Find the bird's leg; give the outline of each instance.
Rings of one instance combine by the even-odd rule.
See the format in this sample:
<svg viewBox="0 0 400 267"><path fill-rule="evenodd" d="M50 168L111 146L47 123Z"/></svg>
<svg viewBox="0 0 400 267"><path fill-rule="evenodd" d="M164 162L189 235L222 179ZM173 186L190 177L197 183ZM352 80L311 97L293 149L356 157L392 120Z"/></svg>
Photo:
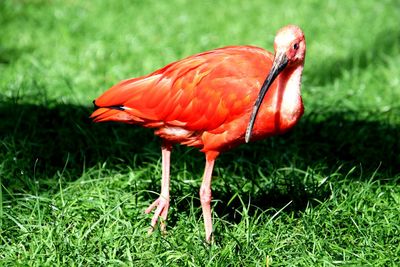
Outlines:
<svg viewBox="0 0 400 267"><path fill-rule="evenodd" d="M157 223L159 217L161 217L160 228L163 233L166 227L166 223L169 207L170 196L169 192L170 184L170 156L172 148L171 144L164 142L162 146L162 170L161 191L160 195L145 211L146 214L150 213L154 208L156 208L153 216L151 222L151 227L149 230L149 234L153 231Z"/></svg>
<svg viewBox="0 0 400 267"><path fill-rule="evenodd" d="M203 213L205 232L206 238L206 242L209 243L211 242L212 232L212 227L211 206L210 208L212 194L211 191L211 181L214 164L215 160L219 153L217 152L207 152L206 157L206 164L202 182L199 194Z"/></svg>

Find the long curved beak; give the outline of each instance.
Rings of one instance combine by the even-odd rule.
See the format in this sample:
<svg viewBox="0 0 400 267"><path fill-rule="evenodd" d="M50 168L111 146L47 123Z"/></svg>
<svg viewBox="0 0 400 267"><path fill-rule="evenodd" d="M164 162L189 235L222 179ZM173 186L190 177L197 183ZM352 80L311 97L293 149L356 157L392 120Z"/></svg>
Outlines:
<svg viewBox="0 0 400 267"><path fill-rule="evenodd" d="M258 96L253 108L252 112L248 126L246 130L245 138L245 142L248 143L250 140L252 132L253 127L260 107L264 97L266 94L269 88L275 79L282 70L287 66L288 62L288 60L285 54L286 53L280 52L282 53L276 53L275 55L273 64L271 69L268 75L261 88Z"/></svg>

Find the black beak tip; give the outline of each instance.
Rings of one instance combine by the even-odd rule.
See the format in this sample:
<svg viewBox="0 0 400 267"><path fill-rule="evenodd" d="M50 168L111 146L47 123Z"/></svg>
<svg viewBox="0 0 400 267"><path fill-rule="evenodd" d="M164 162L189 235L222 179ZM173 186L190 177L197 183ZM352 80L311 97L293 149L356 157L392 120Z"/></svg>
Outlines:
<svg viewBox="0 0 400 267"><path fill-rule="evenodd" d="M251 124L250 123L246 131L245 136L245 143L249 143L251 136L252 129L253 125Z"/></svg>

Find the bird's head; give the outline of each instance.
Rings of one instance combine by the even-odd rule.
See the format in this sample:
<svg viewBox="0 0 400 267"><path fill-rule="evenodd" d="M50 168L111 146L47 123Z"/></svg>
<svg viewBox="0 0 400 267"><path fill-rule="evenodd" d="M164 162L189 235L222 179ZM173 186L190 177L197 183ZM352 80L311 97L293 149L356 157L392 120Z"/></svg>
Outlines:
<svg viewBox="0 0 400 267"><path fill-rule="evenodd" d="M304 35L301 29L294 25L289 25L279 30L275 38L274 43L275 57L274 64L282 64L290 66L301 64L303 64L305 59L306 47Z"/></svg>
<svg viewBox="0 0 400 267"><path fill-rule="evenodd" d="M253 108L252 112L245 136L245 141L249 142L257 114L264 97L267 91L277 76L285 69L294 68L304 64L306 49L305 37L302 31L298 26L293 25L289 25L280 29L277 33L274 42L274 48L275 52L274 59L271 69L261 88L258 96Z"/></svg>

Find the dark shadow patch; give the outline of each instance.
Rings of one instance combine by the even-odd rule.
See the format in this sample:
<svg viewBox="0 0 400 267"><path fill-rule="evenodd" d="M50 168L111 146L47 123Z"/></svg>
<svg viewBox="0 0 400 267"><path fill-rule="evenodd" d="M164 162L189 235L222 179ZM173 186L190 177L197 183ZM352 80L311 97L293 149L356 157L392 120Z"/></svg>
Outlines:
<svg viewBox="0 0 400 267"><path fill-rule="evenodd" d="M329 196L329 188L319 188L318 183L312 176L306 182L295 170L275 171L287 166L303 170L318 169L320 175L328 175L339 168L342 175L355 166L360 166L362 173L357 179L369 180L374 174L376 179L393 176L400 172L400 131L391 121L399 117L400 111L396 110L382 114L361 114L349 112L337 112L325 110L324 113L315 113L306 115L293 131L282 136L270 138L263 141L241 146L223 154L217 161L213 184L214 197L222 203L216 205L216 212L235 217L235 211L243 206L238 198L231 199L236 193L244 199L250 198L255 211L258 207L265 209L272 207L279 208L293 201L289 209L302 210L312 199L322 200ZM28 192L30 188L25 181L31 179L57 179L57 175L65 168L67 174L63 178L70 182L79 177L86 169L107 162L107 168L121 169L121 165L127 166L134 161L139 165L160 158L160 141L152 135L151 130L127 125L110 123L94 124L88 117L93 109L88 107L62 104L49 104L49 107L27 104L20 104L11 101L0 103L0 137L2 141L0 148L0 155L3 169L2 182L9 192ZM171 162L178 170L183 161L187 164L187 171L200 180L204 164L204 157L201 153L181 147L176 147ZM176 197L188 195L188 186L182 187L172 187L171 194ZM154 182L149 190L159 191L159 178L154 176ZM187 204L181 202L176 209L182 212L188 208ZM197 197L199 188L189 186L190 193ZM230 178L229 183L225 183L223 174L238 178ZM172 178L176 184L184 182ZM40 190L47 190L44 184ZM226 171L219 172L220 167ZM55 188L54 184L48 187Z"/></svg>
<svg viewBox="0 0 400 267"><path fill-rule="evenodd" d="M234 177L235 171L231 170L232 162L242 160L245 165L243 172L245 179L239 176L237 184L232 183L228 185L217 181L218 185L213 184L216 197L221 203L216 205L217 214L224 214L235 221L235 216L240 217L238 212L243 208L243 203L251 202L248 213L255 213L260 207L262 211L272 207L277 210L292 202L286 209L297 212L305 209L307 205L315 204L328 198L331 194L329 183L319 184L324 177L328 182L332 179L343 179L348 173L352 173L347 179L365 181L372 180L380 180L383 184L388 178L400 175L400 129L397 123L400 116L400 109L385 113L371 112L363 114L346 111L337 112L325 110L325 113L315 113L306 115L292 131L282 136L277 136L246 146L242 146L235 150L230 151L221 156L218 166L224 166ZM242 195L242 199L238 198L232 199L235 194ZM307 175L296 170L307 171ZM277 172L281 167L286 169ZM258 173L261 175L250 176Z"/></svg>

